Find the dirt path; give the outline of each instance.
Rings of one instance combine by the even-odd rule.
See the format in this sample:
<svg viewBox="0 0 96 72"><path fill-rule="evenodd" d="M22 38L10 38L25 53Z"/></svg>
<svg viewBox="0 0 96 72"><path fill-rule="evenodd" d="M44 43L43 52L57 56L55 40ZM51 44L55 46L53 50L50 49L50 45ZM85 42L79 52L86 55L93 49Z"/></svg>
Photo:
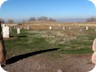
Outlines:
<svg viewBox="0 0 96 72"><path fill-rule="evenodd" d="M87 72L93 68L94 66L91 62L90 60L91 56L91 54L81 55L62 55L58 58L54 58L47 56L40 54L42 55L38 55L26 58L18 61L14 63L8 65L4 67L4 69L10 72L57 72L58 68L59 69L63 70L63 72Z"/></svg>

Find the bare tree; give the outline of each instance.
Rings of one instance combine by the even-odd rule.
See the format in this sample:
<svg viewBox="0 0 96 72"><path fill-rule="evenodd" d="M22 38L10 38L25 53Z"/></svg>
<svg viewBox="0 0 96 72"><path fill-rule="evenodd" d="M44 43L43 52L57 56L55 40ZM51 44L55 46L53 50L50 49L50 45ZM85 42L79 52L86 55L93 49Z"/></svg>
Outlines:
<svg viewBox="0 0 96 72"><path fill-rule="evenodd" d="M9 23L14 23L14 20L13 19L9 19L8 22Z"/></svg>
<svg viewBox="0 0 96 72"><path fill-rule="evenodd" d="M43 16L39 18L38 17L38 21L48 21L48 18L44 16Z"/></svg>
<svg viewBox="0 0 96 72"><path fill-rule="evenodd" d="M49 18L49 21L57 21L55 19Z"/></svg>
<svg viewBox="0 0 96 72"><path fill-rule="evenodd" d="M35 17L31 17L31 19L30 17L28 21L36 21L36 18Z"/></svg>
<svg viewBox="0 0 96 72"><path fill-rule="evenodd" d="M0 18L0 22L3 23L5 23L4 19Z"/></svg>
<svg viewBox="0 0 96 72"><path fill-rule="evenodd" d="M90 18L89 18L85 21L90 22L96 22L96 17L92 17Z"/></svg>

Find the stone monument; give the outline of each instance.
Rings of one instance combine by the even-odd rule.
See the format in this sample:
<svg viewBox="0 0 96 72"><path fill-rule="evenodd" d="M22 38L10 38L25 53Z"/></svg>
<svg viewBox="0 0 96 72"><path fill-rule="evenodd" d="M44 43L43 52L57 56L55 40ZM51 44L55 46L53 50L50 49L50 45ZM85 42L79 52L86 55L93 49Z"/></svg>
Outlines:
<svg viewBox="0 0 96 72"><path fill-rule="evenodd" d="M20 34L20 28L17 28L17 34Z"/></svg>
<svg viewBox="0 0 96 72"><path fill-rule="evenodd" d="M9 32L10 34L9 26L7 26L3 24L2 27L3 38L9 38Z"/></svg>
<svg viewBox="0 0 96 72"><path fill-rule="evenodd" d="M92 56L92 60L91 58L93 64L95 64L94 68L90 71L88 72L96 72L96 39L94 39L92 47L93 52L94 52Z"/></svg>

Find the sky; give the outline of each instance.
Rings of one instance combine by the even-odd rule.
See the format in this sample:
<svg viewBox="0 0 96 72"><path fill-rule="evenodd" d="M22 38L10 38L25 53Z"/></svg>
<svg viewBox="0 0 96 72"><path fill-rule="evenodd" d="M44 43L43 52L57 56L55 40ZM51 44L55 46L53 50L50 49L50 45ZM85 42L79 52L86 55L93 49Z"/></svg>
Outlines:
<svg viewBox="0 0 96 72"><path fill-rule="evenodd" d="M9 19L27 19L31 17L35 17L37 18L41 16L44 16L56 19L60 19L64 18L66 19L70 18L68 19L75 18L86 18L96 16L96 9L94 5L88 0L9 0L5 2L0 9L0 18Z"/></svg>

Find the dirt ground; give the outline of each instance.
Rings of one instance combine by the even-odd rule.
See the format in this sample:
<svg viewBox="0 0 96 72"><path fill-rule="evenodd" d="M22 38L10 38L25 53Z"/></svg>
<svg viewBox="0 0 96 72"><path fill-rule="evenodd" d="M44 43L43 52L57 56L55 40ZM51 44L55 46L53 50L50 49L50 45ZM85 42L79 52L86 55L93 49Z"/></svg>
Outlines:
<svg viewBox="0 0 96 72"><path fill-rule="evenodd" d="M77 55L62 55L58 58L56 58L44 55L45 54L38 54L40 55L31 56L20 60L16 62L12 63L9 64L4 67L3 67L6 71L13 72L57 72L58 69L60 69L64 72L87 72L91 70L94 66L95 65L91 63L91 59L90 59L92 54Z"/></svg>

